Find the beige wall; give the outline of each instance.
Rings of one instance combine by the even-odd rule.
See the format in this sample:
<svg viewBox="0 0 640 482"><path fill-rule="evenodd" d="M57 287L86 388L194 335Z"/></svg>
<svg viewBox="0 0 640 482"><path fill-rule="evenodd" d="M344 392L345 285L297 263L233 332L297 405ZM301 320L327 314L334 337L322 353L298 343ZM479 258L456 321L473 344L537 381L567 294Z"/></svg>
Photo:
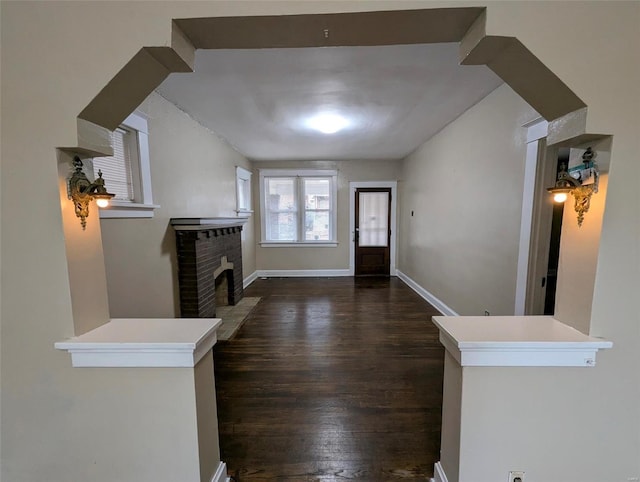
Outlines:
<svg viewBox="0 0 640 482"><path fill-rule="evenodd" d="M461 420L463 380L463 370L461 366L448 351L445 351L444 370L443 397L441 445L440 462L449 480L453 482L458 481L459 477L460 459Z"/></svg>
<svg viewBox="0 0 640 482"><path fill-rule="evenodd" d="M99 242L101 234L100 224L97 218L98 207L93 201L88 208L90 216L83 231L80 219L76 217L74 204L68 200L67 180L73 171L73 158L69 153L58 151L58 184L60 197L59 201L62 212L69 283L74 288L70 290L73 318L73 333L80 335L100 326L108 321L108 303L106 286L105 266L103 260L103 245ZM92 306L86 303L87 298L93 300Z"/></svg>
<svg viewBox="0 0 640 482"><path fill-rule="evenodd" d="M216 398L214 378L214 367L213 352L210 350L198 363L194 368L195 394L197 417L197 429L201 482L211 482L211 478L218 466L220 455Z"/></svg>
<svg viewBox="0 0 640 482"><path fill-rule="evenodd" d="M338 246L334 248L315 248L311 247L291 248L261 248L259 242L261 237L260 230L260 220L259 185L257 181L254 185L255 227L257 244L256 251L256 265L258 270L302 270L325 269L349 269L349 252L351 240L351 233L349 229L350 216L349 209L349 182L368 181L393 181L398 180L400 161L310 161L254 162L256 182L258 178L259 169L286 168L305 169L338 169L338 182L337 199L338 209L337 218Z"/></svg>
<svg viewBox="0 0 640 482"><path fill-rule="evenodd" d="M640 144L638 119L633 113L640 103L640 65L629 61L624 45L640 44L640 4L636 2L552 2L543 7L537 2L505 2L503 8L489 7L488 31L516 35L539 58L565 81L588 105L587 132L599 134L614 134L602 232L600 242L591 317L591 335L607 338L614 342L614 348L599 356L597 370L581 371L577 377L572 370L552 377L546 369L539 370L527 394L535 398L535 383L544 378L542 389L558 393L558 398L546 403L545 416L555 421L555 428L562 426L564 440L571 434L571 442L563 446L562 458L554 458L550 468L561 474L577 464L580 481L621 480L640 476L640 409L637 402L640 397L640 314L634 301L640 291L640 218L635 213L640 202L636 187L640 174L640 165L637 160ZM543 466L546 453L541 442L548 437L528 442L536 447L528 452L531 467ZM598 68L589 70L585 57L572 56L569 52L581 52L591 59L597 59ZM563 24L580 24L581 28L570 36L562 34ZM599 29L610 31L605 43L589 34ZM505 433L510 421L503 418L497 432ZM553 28L540 36L540 25ZM557 298L564 298L568 295L558 289ZM467 447L470 456L476 447ZM503 406L495 404L495 414ZM602 440L616 440L603 445ZM497 448L501 443L492 439Z"/></svg>
<svg viewBox="0 0 640 482"><path fill-rule="evenodd" d="M121 438L107 427L86 432L114 399L97 396L100 378L89 371L71 368L67 354L55 352L52 344L74 333L67 258L77 254L65 250L55 147L77 145L76 116L142 45L161 46L170 44L171 18L226 15L247 15L454 6L455 2L241 2L168 2L1 2L2 174L1 178L2 260L2 479L14 482L30 481L113 480L109 468L87 474L90 462L118 448ZM626 479L640 476L640 380L640 319L635 300L640 289L639 256L640 219L637 215L640 142L637 111L640 89L640 64L631 60L629 46L638 45L640 6L637 2L488 2L488 33L495 35L514 35L588 104L588 131L614 135L606 208L598 257L590 333L614 340L615 348L599 357L597 369L582 371L580 377L543 378L545 383L570 389L545 414L558 430L572 434L572 443L564 448L563 460L554 459L562 471L579 460L582 482ZM155 434L123 455L119 469L131 474L131 480L144 480L150 469L136 465L136 455L145 450L176 453L162 447L165 440ZM537 443L523 465L542 463L545 452ZM81 299L89 307L103 295L98 293ZM91 261L100 264L100 256L90 245ZM178 390L162 402L169 404L181 396ZM570 422L565 421L566 406L573 410ZM484 439L480 443L500 446L500 441ZM81 239L90 244L101 241L90 236ZM507 424L496 429L504 433Z"/></svg>
<svg viewBox="0 0 640 482"><path fill-rule="evenodd" d="M20 370L24 377L20 388L3 386L4 409L9 410L14 419L3 414L3 442L2 480L9 482L47 480L59 482L78 481L112 482L116 481L165 482L183 481L201 482L198 455L198 435L194 423L196 411L193 369L189 368L71 368L69 354L60 352L48 358L48 369L41 372L59 374L53 385L46 380L31 380L29 367ZM18 396L21 404L19 411L14 407Z"/></svg>
<svg viewBox="0 0 640 482"><path fill-rule="evenodd" d="M153 93L138 109L148 117L151 172L154 203L160 205L151 219L101 219L108 287L110 313L112 317L169 317L180 316L175 245L175 232L169 224L171 217L235 217L236 201L235 166L250 168L249 162L225 142L158 94ZM250 221L243 229L243 271L245 277L255 271L253 226Z"/></svg>
<svg viewBox="0 0 640 482"><path fill-rule="evenodd" d="M589 212L585 216L582 227L577 226L577 215L574 208L574 199L570 196L564 207L559 259L557 291L561 296L557 296L554 317L586 334L590 332L590 325L594 286L598 259L598 252L607 191L609 162L611 146L610 139L590 144L596 154L596 161L601 172L598 192L592 196ZM580 158L585 149L571 149L571 156Z"/></svg>
<svg viewBox="0 0 640 482"><path fill-rule="evenodd" d="M606 433L615 429L606 429L608 423L615 423L615 415L608 412L613 408L602 398L593 403L585 402L597 390L593 381L606 373L606 368L541 367L463 367L462 382L463 399L461 417L460 477L448 482L492 482L506 480L510 470L522 470L526 472L525 480L550 482L625 481L637 474L637 456L631 451L626 454L616 453L619 448ZM606 361L601 352L598 356L598 364ZM592 461L593 454L599 454L600 460ZM585 448L584 439L589 440L589 446Z"/></svg>
<svg viewBox="0 0 640 482"><path fill-rule="evenodd" d="M459 314L464 315L482 315L486 309L493 315L513 314L520 228L526 144L526 129L523 125L537 117L535 111L507 86L503 84L424 144L404 161L401 206L399 269Z"/></svg>

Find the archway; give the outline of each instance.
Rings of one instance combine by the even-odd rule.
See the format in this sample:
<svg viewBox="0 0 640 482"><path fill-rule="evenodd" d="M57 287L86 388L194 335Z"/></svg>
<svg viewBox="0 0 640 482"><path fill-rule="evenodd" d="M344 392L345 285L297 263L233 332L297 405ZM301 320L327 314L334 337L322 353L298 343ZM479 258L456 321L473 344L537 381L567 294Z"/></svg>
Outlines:
<svg viewBox="0 0 640 482"><path fill-rule="evenodd" d="M90 138L85 132L115 128L170 72L184 72L192 70L195 49L202 48L298 47L340 45L379 45L399 43L432 43L460 41L462 64L483 64L489 67L546 118L552 122L553 141L582 142L591 137L585 132L586 106L570 89L515 38L486 36L484 9L462 8L393 12L374 12L350 14L265 17L201 18L173 21L172 47L145 47L140 50L79 115L79 138L83 143ZM88 154L99 152L107 154L89 142L78 146L77 152ZM400 31L388 30L388 24L404 26ZM570 131L567 123L556 120L565 117L572 122Z"/></svg>
<svg viewBox="0 0 640 482"><path fill-rule="evenodd" d="M550 143L571 140L576 143L603 136L586 133L586 104L565 84L516 38L486 35L486 9L479 7L432 9L332 14L175 19L172 25L171 47L143 47L112 79L79 114L79 131L93 128L85 122L111 130L115 129L171 72L193 72L196 49L229 49L385 45L420 43L460 42L460 62L464 65L485 65L492 70L548 121L563 120L550 125ZM89 154L95 152L95 145L83 144L88 137L79 132L78 152Z"/></svg>

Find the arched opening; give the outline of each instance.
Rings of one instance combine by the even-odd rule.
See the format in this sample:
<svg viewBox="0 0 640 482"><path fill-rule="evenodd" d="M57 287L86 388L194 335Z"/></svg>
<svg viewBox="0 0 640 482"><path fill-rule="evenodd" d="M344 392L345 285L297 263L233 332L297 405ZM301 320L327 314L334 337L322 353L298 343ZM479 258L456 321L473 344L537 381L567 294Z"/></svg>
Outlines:
<svg viewBox="0 0 640 482"><path fill-rule="evenodd" d="M605 136L586 132L586 105L562 81L515 38L490 36L485 33L486 14L484 9L475 7L400 11L260 17L232 17L177 19L172 25L172 47L143 47L114 77L78 115L78 146L61 148L61 153L76 153L86 156L111 153L108 140L109 131L116 128L171 72L188 72L193 70L196 49L290 48L303 47L459 42L461 65L486 65L538 112L550 122L548 144L579 145ZM68 250L70 273L73 279L73 250ZM74 306L85 303L86 296L75 296ZM76 334L96 326L81 327L76 320ZM72 291L83 284L71 280ZM394 30L390 25L403 26ZM68 236L68 247L73 236ZM84 311L78 306L78 313Z"/></svg>
<svg viewBox="0 0 640 482"><path fill-rule="evenodd" d="M585 116L573 113L583 112L586 106L574 93L515 38L494 37L483 35L483 9L468 9L441 9L406 12L378 12L355 14L276 17L217 18L177 20L173 23L173 47L145 47L131 60L80 114L80 135L83 145L67 150L90 154L101 151L98 143L86 142L105 130L114 129L170 72L191 70L193 61L193 51L198 48L240 48L277 46L295 47L337 45L385 45L397 43L432 43L461 41L461 56L463 64L485 64L494 71L542 115L551 121L567 116L584 127ZM577 129L568 129L566 122L557 122L551 131L555 141L565 141L578 144L595 137ZM381 25L404 25L401 31L379 34ZM338 33L328 39L319 33L327 30ZM73 303L89 303L88 299L76 296ZM80 288L71 275L71 292ZM68 249L70 267L74 262L75 254ZM67 243L73 243L74 236L69 236ZM564 133L571 130L570 138ZM284 39L281 32L288 32Z"/></svg>

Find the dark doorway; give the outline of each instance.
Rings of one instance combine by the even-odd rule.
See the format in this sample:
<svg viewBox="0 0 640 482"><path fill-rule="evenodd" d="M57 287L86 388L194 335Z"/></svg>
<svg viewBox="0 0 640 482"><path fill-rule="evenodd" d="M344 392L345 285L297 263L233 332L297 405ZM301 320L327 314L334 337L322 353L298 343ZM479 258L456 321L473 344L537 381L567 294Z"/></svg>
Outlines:
<svg viewBox="0 0 640 482"><path fill-rule="evenodd" d="M357 188L355 192L355 234L354 238L355 248L355 276L390 276L391 206L391 188Z"/></svg>
<svg viewBox="0 0 640 482"><path fill-rule="evenodd" d="M544 315L553 315L555 310L555 304L559 261L560 243L562 228L562 223L564 207L564 203L554 203L553 207L552 222L549 246L549 253L546 277L542 280L545 292ZM561 148L558 152L557 165L556 172L559 172L562 164L568 166L569 154L569 148Z"/></svg>

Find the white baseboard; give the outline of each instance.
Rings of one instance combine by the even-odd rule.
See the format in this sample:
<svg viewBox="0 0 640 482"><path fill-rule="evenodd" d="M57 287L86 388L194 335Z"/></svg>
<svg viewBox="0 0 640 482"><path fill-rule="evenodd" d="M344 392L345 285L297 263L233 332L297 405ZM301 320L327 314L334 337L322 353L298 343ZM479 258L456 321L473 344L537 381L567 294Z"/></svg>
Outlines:
<svg viewBox="0 0 640 482"><path fill-rule="evenodd" d="M231 479L228 477L226 469L226 465L224 462L220 461L217 468L215 473L211 479L211 482L230 482Z"/></svg>
<svg viewBox="0 0 640 482"><path fill-rule="evenodd" d="M258 277L346 277L351 276L349 269L319 269L317 270L257 270L256 272Z"/></svg>
<svg viewBox="0 0 640 482"><path fill-rule="evenodd" d="M445 473L441 463L439 460L435 465L434 468L434 479L431 479L435 482L448 482L448 480Z"/></svg>
<svg viewBox="0 0 640 482"><path fill-rule="evenodd" d="M419 295L433 306L445 316L459 316L457 313L434 295L421 286L411 278L399 270L396 270L397 277L399 278Z"/></svg>
<svg viewBox="0 0 640 482"><path fill-rule="evenodd" d="M243 289L246 288L254 281L258 278L258 273L259 272L255 271L254 272L243 280Z"/></svg>

